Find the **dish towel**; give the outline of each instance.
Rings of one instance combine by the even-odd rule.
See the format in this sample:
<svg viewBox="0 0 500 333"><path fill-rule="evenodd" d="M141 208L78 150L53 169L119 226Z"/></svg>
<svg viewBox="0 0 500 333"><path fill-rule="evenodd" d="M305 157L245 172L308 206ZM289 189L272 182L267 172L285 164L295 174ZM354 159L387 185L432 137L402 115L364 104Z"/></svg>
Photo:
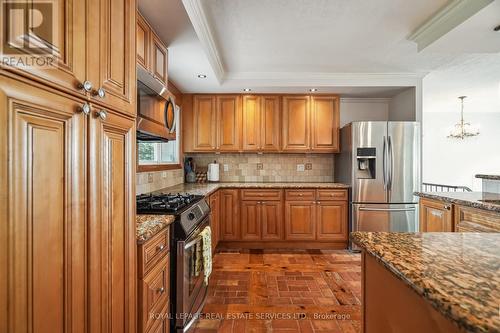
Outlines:
<svg viewBox="0 0 500 333"><path fill-rule="evenodd" d="M208 286L208 283L209 277L212 271L212 257L211 234L211 230L210 226L207 226L200 234L202 238L203 244L203 256L204 274L205 282Z"/></svg>

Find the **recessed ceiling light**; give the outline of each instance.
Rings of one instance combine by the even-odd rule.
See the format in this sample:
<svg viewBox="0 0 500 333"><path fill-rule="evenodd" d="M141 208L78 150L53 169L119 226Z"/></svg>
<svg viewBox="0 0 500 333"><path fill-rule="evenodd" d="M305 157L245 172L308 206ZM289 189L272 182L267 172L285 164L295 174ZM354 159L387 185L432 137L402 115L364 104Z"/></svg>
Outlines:
<svg viewBox="0 0 500 333"><path fill-rule="evenodd" d="M312 88L308 90L311 92L315 92L319 89L315 88Z"/></svg>
<svg viewBox="0 0 500 333"><path fill-rule="evenodd" d="M198 78L207 78L207 75L203 74L200 74L199 73Z"/></svg>
<svg viewBox="0 0 500 333"><path fill-rule="evenodd" d="M245 92L249 92L252 90L250 88L246 88L242 90Z"/></svg>

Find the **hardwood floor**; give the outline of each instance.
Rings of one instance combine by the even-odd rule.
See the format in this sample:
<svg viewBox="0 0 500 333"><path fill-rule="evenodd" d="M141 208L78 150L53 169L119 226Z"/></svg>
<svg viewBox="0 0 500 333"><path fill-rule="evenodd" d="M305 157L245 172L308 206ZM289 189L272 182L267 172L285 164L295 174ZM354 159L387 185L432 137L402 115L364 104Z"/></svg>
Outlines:
<svg viewBox="0 0 500 333"><path fill-rule="evenodd" d="M245 250L237 252L223 252L215 255L208 298L201 317L194 330L195 333L228 332L287 332L334 332L351 333L360 332L360 314L361 286L360 255L345 251L307 250L288 251L274 250Z"/></svg>

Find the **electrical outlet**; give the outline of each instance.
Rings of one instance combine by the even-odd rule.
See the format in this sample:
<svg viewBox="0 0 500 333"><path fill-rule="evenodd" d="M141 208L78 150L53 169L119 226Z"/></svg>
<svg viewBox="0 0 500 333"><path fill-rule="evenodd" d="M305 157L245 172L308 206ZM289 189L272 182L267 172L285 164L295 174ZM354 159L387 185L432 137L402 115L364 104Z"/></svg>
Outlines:
<svg viewBox="0 0 500 333"><path fill-rule="evenodd" d="M305 165L303 164L297 164L297 170L298 172L302 172L305 171Z"/></svg>
<svg viewBox="0 0 500 333"><path fill-rule="evenodd" d="M312 170L312 163L306 163L305 166L305 170Z"/></svg>
<svg viewBox="0 0 500 333"><path fill-rule="evenodd" d="M148 183L153 183L154 179L153 181L153 173L148 173Z"/></svg>
<svg viewBox="0 0 500 333"><path fill-rule="evenodd" d="M223 168L224 172L228 172L229 170L229 165L227 164L223 164Z"/></svg>
<svg viewBox="0 0 500 333"><path fill-rule="evenodd" d="M257 163L257 170L263 170L263 163Z"/></svg>
<svg viewBox="0 0 500 333"><path fill-rule="evenodd" d="M164 171L162 173L162 178L167 178L167 173L168 172Z"/></svg>

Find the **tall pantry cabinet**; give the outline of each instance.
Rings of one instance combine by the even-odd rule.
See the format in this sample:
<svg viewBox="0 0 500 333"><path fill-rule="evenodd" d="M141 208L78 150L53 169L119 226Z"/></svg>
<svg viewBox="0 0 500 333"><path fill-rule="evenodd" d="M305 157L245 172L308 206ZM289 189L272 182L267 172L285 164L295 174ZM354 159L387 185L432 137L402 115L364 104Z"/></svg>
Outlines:
<svg viewBox="0 0 500 333"><path fill-rule="evenodd" d="M64 0L55 4L64 18L60 20L64 37L53 41L60 51L57 68L48 69L0 67L0 332L60 333L65 332L135 332L136 277L135 258L136 249L135 228L135 96L136 87L135 66L135 0Z"/></svg>

